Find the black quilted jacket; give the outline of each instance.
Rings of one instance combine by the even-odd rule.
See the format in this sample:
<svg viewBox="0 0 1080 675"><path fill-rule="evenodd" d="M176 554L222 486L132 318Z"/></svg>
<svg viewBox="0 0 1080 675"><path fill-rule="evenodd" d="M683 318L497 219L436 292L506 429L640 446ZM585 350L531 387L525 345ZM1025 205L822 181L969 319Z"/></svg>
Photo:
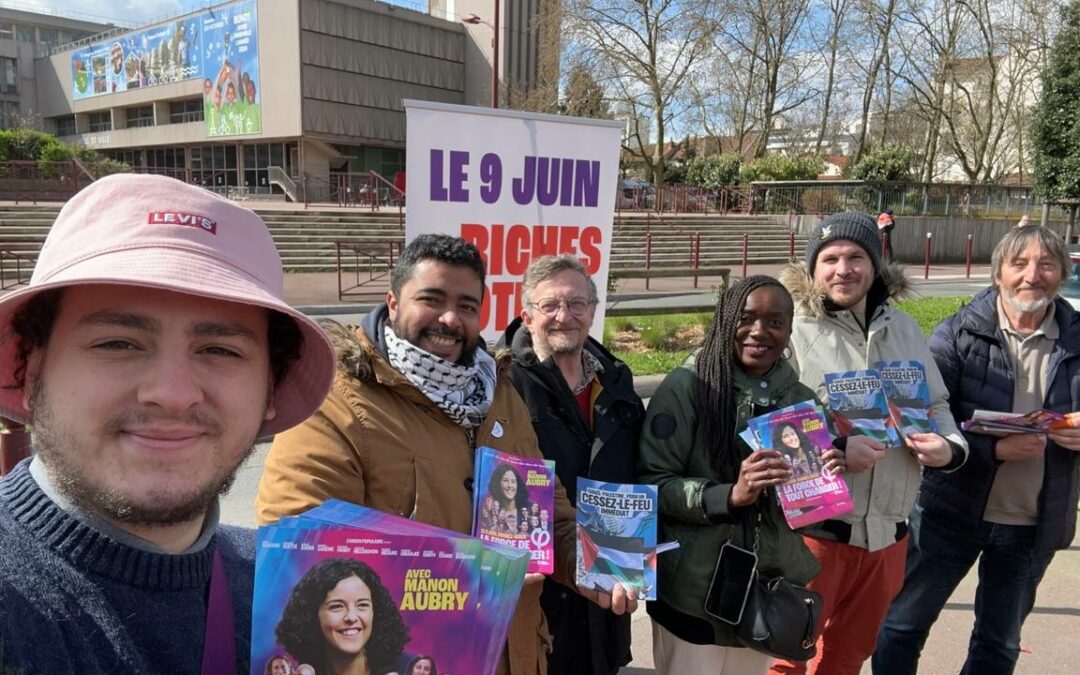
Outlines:
<svg viewBox="0 0 1080 675"><path fill-rule="evenodd" d="M937 326L930 339L929 345L949 392L951 409L957 422L969 419L974 409L1012 411L1015 372L1002 333L997 324L997 290L990 288L980 293L966 306ZM973 528L981 521L999 463L994 457L995 437L965 432L970 448L968 462L958 470L948 474L930 469L926 470L918 501L925 513L948 526L961 530ZM1070 545L1075 533L1080 473L1080 455L1048 441L1042 490L1039 499L1036 546L1041 551L1065 549ZM1050 360L1049 385L1043 408L1064 412L1080 411L1080 315L1059 297L1056 301L1055 317L1060 328L1060 337Z"/></svg>

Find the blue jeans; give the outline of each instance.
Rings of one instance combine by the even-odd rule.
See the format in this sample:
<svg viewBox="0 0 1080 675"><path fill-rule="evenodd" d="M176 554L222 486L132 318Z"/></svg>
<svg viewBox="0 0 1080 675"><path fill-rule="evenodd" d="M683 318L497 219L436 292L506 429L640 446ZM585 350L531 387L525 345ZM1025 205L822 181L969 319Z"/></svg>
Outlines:
<svg viewBox="0 0 1080 675"><path fill-rule="evenodd" d="M890 608L880 632L872 662L874 675L916 674L920 654L930 630L951 594L975 562L979 559L979 580L974 604L975 622L962 675L1012 674L1018 656L1021 627L1034 605L1036 590L1055 552L1034 552L1035 526L1015 526L983 522L973 531L959 531L944 527L933 519L925 517L917 504L910 517L910 535L904 586Z"/></svg>

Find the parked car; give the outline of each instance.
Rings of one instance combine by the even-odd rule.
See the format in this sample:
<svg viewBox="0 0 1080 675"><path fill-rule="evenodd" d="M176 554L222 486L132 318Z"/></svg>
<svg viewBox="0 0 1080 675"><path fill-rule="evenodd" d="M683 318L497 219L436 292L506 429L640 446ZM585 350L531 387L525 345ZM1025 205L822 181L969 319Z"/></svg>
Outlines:
<svg viewBox="0 0 1080 675"><path fill-rule="evenodd" d="M1059 294L1072 305L1074 309L1080 310L1080 245L1073 245L1068 246L1071 262L1071 268Z"/></svg>
<svg viewBox="0 0 1080 675"><path fill-rule="evenodd" d="M616 209L651 209L655 203L655 189L652 184L645 181L627 179L617 181Z"/></svg>

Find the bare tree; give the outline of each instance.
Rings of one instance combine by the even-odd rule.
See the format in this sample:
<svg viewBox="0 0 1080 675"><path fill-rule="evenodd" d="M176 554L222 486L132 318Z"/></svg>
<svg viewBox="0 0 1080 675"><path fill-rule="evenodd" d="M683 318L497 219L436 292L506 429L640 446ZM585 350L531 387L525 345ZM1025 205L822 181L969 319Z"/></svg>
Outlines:
<svg viewBox="0 0 1080 675"><path fill-rule="evenodd" d="M878 107L884 115L879 126L883 141L889 130L888 117L891 108L892 82L886 82L884 87L879 87L879 77L890 72L888 65L890 58L891 38L894 28L898 0L858 0L855 8L858 14L856 24L860 39L851 40L847 55L848 59L861 73L861 101L860 114L854 136L855 146L853 163L857 163L870 144L870 124L875 102L881 93L885 94L884 105Z"/></svg>
<svg viewBox="0 0 1080 675"><path fill-rule="evenodd" d="M730 149L740 151L751 148L748 154L754 157L764 155L775 122L819 95L815 78L808 75L818 64L814 58L814 45L804 31L810 0L753 0L749 2L730 2L722 5L717 20L717 29L707 58L690 83L693 102L703 129L710 137L730 136L733 141ZM809 126L815 129L820 119L815 113Z"/></svg>
<svg viewBox="0 0 1080 675"><path fill-rule="evenodd" d="M927 124L923 180L933 179L947 162L956 165L970 181L993 181L1009 173L1026 170L1022 137L1027 131L1027 111L1034 102L1031 83L1038 80L1040 67L1045 58L1045 41L1034 34L1031 27L1044 28L1045 7L1029 6L1025 12L1006 12L1007 6L993 0L938 0L934 3L913 5L905 15L917 47L905 50L906 74L901 76L925 117Z"/></svg>
<svg viewBox="0 0 1080 675"><path fill-rule="evenodd" d="M826 4L829 15L829 27L828 38L824 46L826 51L827 71L826 81L823 93L819 130L815 145L815 153L820 153L831 122L830 116L832 108L837 71L837 63L840 50L840 40L847 13L852 0L826 0Z"/></svg>
<svg viewBox="0 0 1080 675"><path fill-rule="evenodd" d="M566 87L560 107L560 113L572 116L602 119L611 119L612 116L609 103L605 100L605 94L601 85L597 82L588 66L582 62L571 67L568 72Z"/></svg>
<svg viewBox="0 0 1080 675"><path fill-rule="evenodd" d="M682 0L568 0L566 9L568 30L592 59L603 83L622 109L637 119L642 113L648 113L652 129L645 130L635 123L629 135L626 149L644 163L649 178L657 182L664 181L666 160L665 153L668 126L684 111L683 101L687 98L684 87L691 72L708 49L712 26L712 2L705 0L686 2Z"/></svg>
<svg viewBox="0 0 1080 675"><path fill-rule="evenodd" d="M726 150L721 145L721 138L730 137L733 141L731 149L742 154L749 145L756 145L756 130L760 128L760 120L757 115L761 97L761 80L757 55L762 37L760 34L752 34L749 49L731 48L720 34L702 66L687 83L699 123L706 136L716 140L715 153L720 154Z"/></svg>
<svg viewBox="0 0 1080 675"><path fill-rule="evenodd" d="M751 85L747 105L757 104L753 115L757 118L754 125L759 133L754 148L754 157L764 156L775 120L785 113L796 108L814 97L815 93L806 87L807 81L802 77L807 63L795 58L795 50L801 46L801 33L809 8L809 0L753 0L739 5L730 20L724 22L721 35L726 43L747 55L752 66L747 78Z"/></svg>
<svg viewBox="0 0 1080 675"><path fill-rule="evenodd" d="M921 156L920 178L927 183L934 177L940 145L948 83L947 72L958 56L963 13L959 0L933 0L925 3L920 0L905 0L906 4L898 19L897 29L901 34L899 45L900 57L892 69L897 81L905 87L914 108L924 120L926 131Z"/></svg>

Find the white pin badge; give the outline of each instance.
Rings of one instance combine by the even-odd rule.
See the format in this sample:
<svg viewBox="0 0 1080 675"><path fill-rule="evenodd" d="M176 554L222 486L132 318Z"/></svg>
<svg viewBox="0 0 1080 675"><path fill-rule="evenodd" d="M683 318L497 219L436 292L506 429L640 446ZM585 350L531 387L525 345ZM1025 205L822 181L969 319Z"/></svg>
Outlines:
<svg viewBox="0 0 1080 675"><path fill-rule="evenodd" d="M504 432L503 428L500 422L496 421L492 429L491 434L495 438L500 438L503 436Z"/></svg>

